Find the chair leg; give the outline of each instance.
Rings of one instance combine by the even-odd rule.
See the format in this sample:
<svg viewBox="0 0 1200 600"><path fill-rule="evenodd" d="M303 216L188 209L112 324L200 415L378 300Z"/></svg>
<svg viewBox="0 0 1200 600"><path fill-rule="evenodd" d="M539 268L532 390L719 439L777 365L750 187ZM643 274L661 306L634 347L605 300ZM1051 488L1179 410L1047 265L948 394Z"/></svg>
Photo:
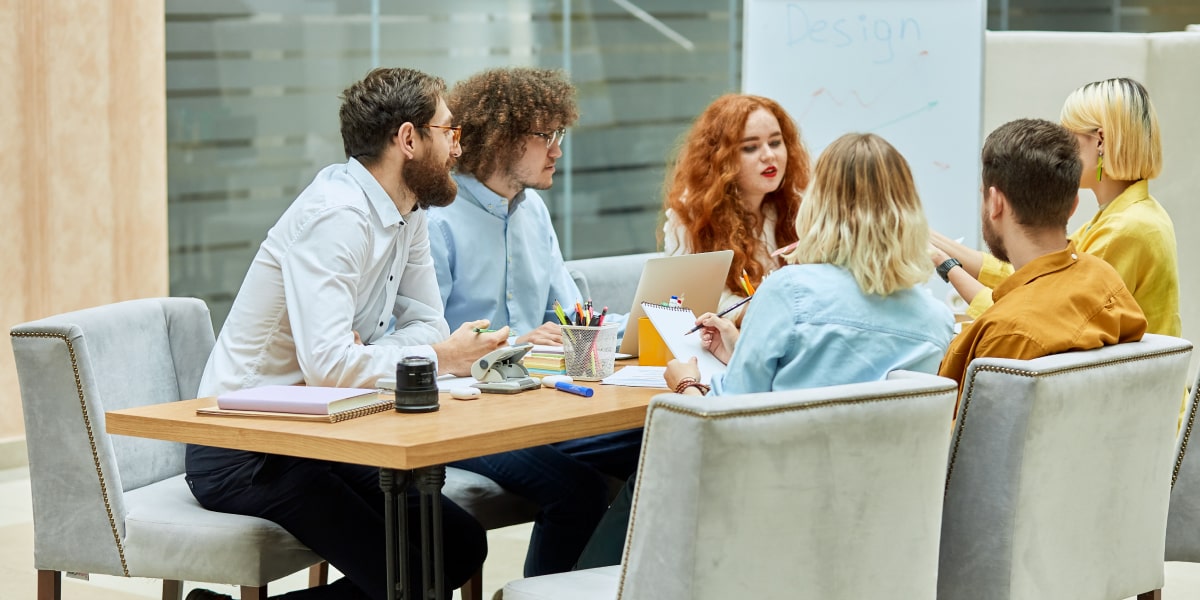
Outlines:
<svg viewBox="0 0 1200 600"><path fill-rule="evenodd" d="M268 600L267 591L267 586L265 585L260 587L246 586L240 586L240 596L241 600Z"/></svg>
<svg viewBox="0 0 1200 600"><path fill-rule="evenodd" d="M478 572L474 574L460 590L461 600L483 600L482 583L482 568Z"/></svg>
<svg viewBox="0 0 1200 600"><path fill-rule="evenodd" d="M38 570L37 581L37 600L61 600L61 572L53 570Z"/></svg>
<svg viewBox="0 0 1200 600"><path fill-rule="evenodd" d="M162 597L161 595L162 600L182 600L183 585L181 580L171 580L163 579Z"/></svg>
<svg viewBox="0 0 1200 600"><path fill-rule="evenodd" d="M312 588L322 586L328 584L328 579L329 565L327 561L322 561L309 567L308 587Z"/></svg>
<svg viewBox="0 0 1200 600"><path fill-rule="evenodd" d="M1161 589L1157 589L1152 591L1142 593L1137 596L1137 600L1162 600Z"/></svg>

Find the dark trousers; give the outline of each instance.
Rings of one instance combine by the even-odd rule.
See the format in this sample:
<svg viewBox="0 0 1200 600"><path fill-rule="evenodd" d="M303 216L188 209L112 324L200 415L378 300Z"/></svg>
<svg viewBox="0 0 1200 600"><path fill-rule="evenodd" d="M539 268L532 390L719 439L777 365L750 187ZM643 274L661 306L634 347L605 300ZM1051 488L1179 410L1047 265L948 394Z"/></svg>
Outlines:
<svg viewBox="0 0 1200 600"><path fill-rule="evenodd" d="M377 468L299 458L231 452L238 459L217 469L193 472L190 456L188 482L198 502L208 510L262 517L277 523L346 576L328 585L293 592L280 597L292 600L343 599L383 600L386 596L386 570L384 502ZM486 534L477 522L460 508L442 496L446 591L460 587L479 569L487 553ZM419 535L412 535L409 546L411 582L406 582L406 591L418 589L421 574ZM418 494L409 490L409 531L419 532ZM213 466L213 460L205 460L205 466Z"/></svg>
<svg viewBox="0 0 1200 600"><path fill-rule="evenodd" d="M598 524L580 556L575 569L587 569L617 565L621 563L631 512L631 506L636 475L630 476Z"/></svg>
<svg viewBox="0 0 1200 600"><path fill-rule="evenodd" d="M641 444L642 429L634 429L460 461L453 466L484 475L511 492L533 501L539 506L524 566L524 576L529 577L568 571L572 568L607 508L609 495L608 475L623 480L635 471Z"/></svg>

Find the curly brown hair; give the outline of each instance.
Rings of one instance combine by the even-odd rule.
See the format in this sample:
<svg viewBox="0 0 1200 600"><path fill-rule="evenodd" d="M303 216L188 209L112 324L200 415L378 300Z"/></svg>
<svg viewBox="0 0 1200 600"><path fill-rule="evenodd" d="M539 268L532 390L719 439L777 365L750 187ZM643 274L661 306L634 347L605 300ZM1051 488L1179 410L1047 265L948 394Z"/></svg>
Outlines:
<svg viewBox="0 0 1200 600"><path fill-rule="evenodd" d="M775 265L762 265L755 259L764 248L759 232L763 226L760 217L747 211L739 200L737 181L740 168L738 154L745 125L751 113L761 108L773 114L779 123L787 155L786 167L779 188L763 197L763 206L772 206L775 212L775 240L781 248L798 240L795 222L803 191L808 185L810 174L810 157L801 140L798 127L778 102L765 97L741 94L726 94L715 100L697 119L685 139L672 169L668 169L664 209L671 209L686 229L685 241L694 254L730 248L734 254L726 282L727 289L738 290L741 273L744 269L754 286L759 285L769 268L783 266L780 258Z"/></svg>
<svg viewBox="0 0 1200 600"><path fill-rule="evenodd" d="M485 70L457 83L447 97L447 104L458 124L463 127L460 142L463 152L457 163L457 171L468 173L482 181L498 171L512 166L523 156L530 132L546 132L554 126L565 127L573 125L578 118L575 89L561 70L510 67Z"/></svg>

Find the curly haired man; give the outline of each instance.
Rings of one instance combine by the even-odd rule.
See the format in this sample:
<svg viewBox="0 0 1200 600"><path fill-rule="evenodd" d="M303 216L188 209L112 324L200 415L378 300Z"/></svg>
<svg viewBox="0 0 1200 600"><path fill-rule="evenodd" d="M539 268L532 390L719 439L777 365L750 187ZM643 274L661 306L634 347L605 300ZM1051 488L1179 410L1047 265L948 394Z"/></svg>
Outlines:
<svg viewBox="0 0 1200 600"><path fill-rule="evenodd" d="M485 70L456 84L446 101L462 128L462 149L454 177L459 189L455 203L429 210L430 242L447 321L452 325L487 318L495 328L505 324L521 334L516 343L561 344L561 331L553 311L553 301L573 302L581 296L564 263L549 213L537 191L551 188L565 133L579 118L574 88L561 71L512 67ZM540 505L525 565L526 577L570 570L607 506L608 486L604 474L623 479L635 470L642 435L639 429L467 460L455 465L487 476L509 490Z"/></svg>

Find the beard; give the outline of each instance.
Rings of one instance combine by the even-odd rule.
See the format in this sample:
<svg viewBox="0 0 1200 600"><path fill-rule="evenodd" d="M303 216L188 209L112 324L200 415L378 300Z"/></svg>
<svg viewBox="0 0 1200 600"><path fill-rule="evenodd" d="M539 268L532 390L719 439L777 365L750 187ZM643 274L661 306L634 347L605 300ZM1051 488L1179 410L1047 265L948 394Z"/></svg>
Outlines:
<svg viewBox="0 0 1200 600"><path fill-rule="evenodd" d="M437 163L433 160L425 157L419 159L406 162L402 170L402 175L405 183L409 189L416 197L416 203L419 208L426 209L433 207L444 207L453 202L457 193L457 185L450 175L450 170L456 162L456 158L450 157L444 165Z"/></svg>
<svg viewBox="0 0 1200 600"><path fill-rule="evenodd" d="M1007 250L1002 239L991 225L986 216L982 222L982 232L985 243L992 254L998 259L1004 262L1009 262L1009 258L1007 254Z"/></svg>
<svg viewBox="0 0 1200 600"><path fill-rule="evenodd" d="M553 184L553 180L543 181L539 181L536 175L525 172L519 171L517 166L512 166L507 169L505 175L509 182L518 190L531 189L542 191L550 189Z"/></svg>

